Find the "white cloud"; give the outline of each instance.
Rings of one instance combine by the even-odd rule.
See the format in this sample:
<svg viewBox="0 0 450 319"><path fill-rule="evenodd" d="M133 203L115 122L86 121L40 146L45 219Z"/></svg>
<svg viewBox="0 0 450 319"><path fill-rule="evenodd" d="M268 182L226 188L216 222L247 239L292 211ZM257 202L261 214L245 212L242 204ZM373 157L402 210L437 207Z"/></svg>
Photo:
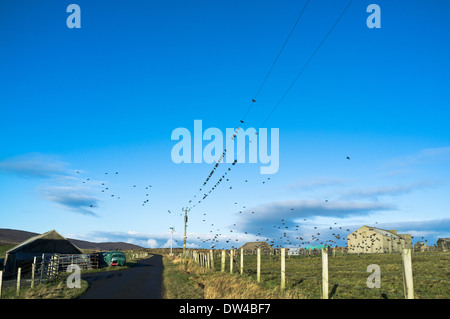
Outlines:
<svg viewBox="0 0 450 319"><path fill-rule="evenodd" d="M0 171L17 175L27 178L49 178L61 175L68 175L67 163L65 163L59 160L54 156L38 153L32 153L10 158L0 162Z"/></svg>
<svg viewBox="0 0 450 319"><path fill-rule="evenodd" d="M441 163L445 163L450 161L450 146L443 146L445 147L429 148L423 149L412 155L402 157L393 159L389 164L397 167L399 166L403 168L415 165L432 164Z"/></svg>
<svg viewBox="0 0 450 319"><path fill-rule="evenodd" d="M376 199L381 196L393 196L405 194L409 193L416 190L441 186L444 183L441 181L424 180L412 183L403 185L391 186L374 187L366 188L357 188L349 190L343 193L342 197L350 199L362 198L366 198Z"/></svg>
<svg viewBox="0 0 450 319"><path fill-rule="evenodd" d="M158 248L160 247L157 242L156 240L152 239L147 239L146 244L147 247L150 248Z"/></svg>

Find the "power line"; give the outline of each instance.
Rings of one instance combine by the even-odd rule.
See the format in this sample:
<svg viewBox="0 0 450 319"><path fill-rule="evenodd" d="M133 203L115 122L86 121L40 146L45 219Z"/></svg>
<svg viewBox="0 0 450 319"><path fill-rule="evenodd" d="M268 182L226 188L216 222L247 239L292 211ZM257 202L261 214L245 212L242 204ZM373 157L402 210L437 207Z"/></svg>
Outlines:
<svg viewBox="0 0 450 319"><path fill-rule="evenodd" d="M298 73L294 79L283 94L279 101L277 102L267 117L263 122L261 126L264 125L273 113L281 103L288 93L292 88L298 79L303 73L306 68L319 50L322 46L343 16L351 4L353 0L350 0L349 2L333 25L322 40L309 58Z"/></svg>
<svg viewBox="0 0 450 319"><path fill-rule="evenodd" d="M304 12L310 0L308 0L301 11L295 23L291 29L288 35L281 48L271 66L265 77L258 90L254 97L254 100L256 100L258 96L266 82L273 69L292 34ZM253 103L251 103L248 109L243 118L244 121L246 117L253 105Z"/></svg>
<svg viewBox="0 0 450 319"><path fill-rule="evenodd" d="M279 100L274 106L264 121L262 122L261 127L265 124L284 99L288 93L305 70L319 50L342 18L353 1L354 0L350 0L347 5L338 17L337 19L308 59L283 94ZM274 61L265 78L259 88L257 94L258 95L265 83L278 59L292 34L293 31L298 23L306 8L309 1L308 0L302 10L283 45ZM214 186L210 189L208 194L205 194L204 198L197 202L201 203L218 185L231 169L230 167L219 179ZM226 148L220 158L218 162L213 169L210 174L203 186L204 187L215 172L226 153ZM257 102L253 98L250 106L244 116L244 119L249 112L254 102ZM197 203L189 208L189 210L194 207L195 207ZM248 143L244 152L248 149L249 145ZM232 165L236 164L237 160L235 160ZM243 124L244 122L243 120L239 121ZM201 192L199 191L196 196ZM233 139L234 137L237 135L233 135ZM239 129L239 126L236 128Z"/></svg>
<svg viewBox="0 0 450 319"><path fill-rule="evenodd" d="M235 128L235 132L240 128L240 124L243 124L248 114L256 101L257 96L259 95L274 67L282 53L288 42L293 32L304 13L308 4L309 4L310 0L307 0L296 20L288 35L283 44L277 55L268 71L264 79L260 85L253 99L252 99L248 108L241 120L239 125ZM206 185L222 161L227 151L229 144L227 144L221 156L213 169L210 173L208 177L204 182L202 187L206 186ZM202 189L201 187L200 190L196 193L195 197L199 194ZM237 135L233 135L232 139L234 144L233 138ZM194 208L195 204L189 208ZM190 199L189 203L193 201ZM233 165L236 163L234 161ZM231 143L231 141L228 142Z"/></svg>

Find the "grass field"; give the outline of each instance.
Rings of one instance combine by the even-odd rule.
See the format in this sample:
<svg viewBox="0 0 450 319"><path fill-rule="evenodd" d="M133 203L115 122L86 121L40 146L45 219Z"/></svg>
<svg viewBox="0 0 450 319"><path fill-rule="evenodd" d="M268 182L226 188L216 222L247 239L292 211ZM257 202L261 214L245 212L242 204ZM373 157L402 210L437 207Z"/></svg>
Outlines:
<svg viewBox="0 0 450 319"><path fill-rule="evenodd" d="M337 299L354 299L382 298L393 299L404 298L402 259L400 254L380 254L356 255L346 254L328 258L329 276L329 297ZM445 252L428 253L416 253L412 254L413 278L415 298L424 299L450 299L450 252ZM285 261L286 277L286 291L294 295L301 295L307 298L321 298L321 285L322 261L320 256L287 256ZM261 256L261 287L269 289L279 288L281 283L281 277L280 256ZM368 288L367 280L371 273L367 272L367 267L372 264L380 265L381 274L381 288ZM244 268L243 277L248 277L256 282L256 255L249 255L244 257ZM235 273L240 273L240 257L238 254L233 268ZM215 258L215 270L220 271L221 265L220 258ZM227 257L226 272L229 272L229 261Z"/></svg>
<svg viewBox="0 0 450 319"><path fill-rule="evenodd" d="M189 259L164 256L164 298L170 299L321 299L321 282L322 262L320 256L286 256L286 290L280 291L280 256L261 256L261 283L256 283L256 255L247 255L244 259L244 273L240 276L239 255L235 258L234 273L229 274L229 261L227 257L226 270L222 274L220 257L216 254L214 271L203 269ZM329 256L329 290L330 298L339 299L404 299L403 287L402 260L400 254L371 254L369 255L345 255ZM414 289L415 299L450 299L450 252L429 253L413 253L412 258ZM11 288L3 291L3 298L49 298L58 299L75 298L87 288L87 282L82 282L82 290L70 290L65 283L67 275L63 275L54 280L31 289L23 289L19 297L15 296L15 289ZM378 264L381 270L381 288L367 288L367 278L371 275L367 271L367 265ZM125 267L132 267L134 262L130 260ZM107 269L93 270L102 271Z"/></svg>

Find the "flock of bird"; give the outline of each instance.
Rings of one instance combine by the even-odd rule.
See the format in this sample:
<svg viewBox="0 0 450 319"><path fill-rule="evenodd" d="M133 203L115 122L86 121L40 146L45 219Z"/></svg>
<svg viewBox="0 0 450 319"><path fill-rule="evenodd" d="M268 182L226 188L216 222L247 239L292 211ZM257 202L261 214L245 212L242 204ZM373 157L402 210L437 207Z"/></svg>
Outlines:
<svg viewBox="0 0 450 319"><path fill-rule="evenodd" d="M226 158L227 150L230 146L234 148L234 143L235 139L240 132L243 127L244 121L241 119L239 124L234 130L234 132L223 151L219 158L217 159L216 163L208 175L202 183L202 185L192 199L188 201L188 211L194 208L208 197L219 185L223 181L230 181L226 178L228 174L232 169L238 162L237 158L231 163L231 167L228 167L219 177L216 181L214 185L207 190L204 189L213 179L214 174L219 171L220 165L224 163L224 158ZM198 200L197 195L198 197L202 191L203 193L202 198ZM256 100L252 99L253 104ZM253 142L250 138L249 143ZM256 136L259 133L255 132ZM230 185L230 190L232 187Z"/></svg>
<svg viewBox="0 0 450 319"><path fill-rule="evenodd" d="M277 223L272 224L270 228L259 224L257 233L244 231L235 223L228 229L222 230L213 223L207 213L203 213L200 218L202 222L209 227L209 233L196 238L200 246L208 246L214 248L229 246L236 248L242 245L241 241L252 237L257 241L265 241L276 247L299 245L340 245L345 240L350 229L336 224L327 226L313 227L307 219L303 219L303 223L292 226L293 222L300 215L280 216ZM209 197L213 191L217 191L221 183L230 181L229 174L239 161L234 160L229 167L225 167L220 173L230 145L234 145L235 139L244 127L244 122L251 108L255 105L257 97L276 63L288 40L310 1L308 0L302 10L283 45L256 94L249 102L249 108L235 128L234 132L213 168L202 182L196 193L188 202L184 210L188 211L191 216L193 209L197 207L195 211L196 215L200 214L197 206ZM301 71L305 68L331 32L349 5L347 7L319 45ZM144 206L150 203L148 192L140 205ZM111 192L106 184L102 183L101 193ZM270 184L271 178L255 181L266 185ZM241 210L237 209L239 214L250 213L243 204ZM120 199L120 196L111 193L109 197ZM251 211L252 215L258 216L258 211ZM227 189L232 190L234 185L229 185ZM147 185L144 190L148 191L151 186ZM252 184L247 178L244 183ZM294 211L296 207L291 207L290 212ZM168 214L172 214L172 210L167 210ZM323 201L328 204L328 198ZM350 160L349 155L345 159ZM130 187L136 188L136 184ZM299 77L300 72L294 81ZM291 85L286 92L290 90ZM180 216L184 215L183 211Z"/></svg>
<svg viewBox="0 0 450 319"><path fill-rule="evenodd" d="M261 224L257 231L255 225L251 225L253 231L244 231L235 221L231 226L221 230L212 222L215 217L205 213L201 213L201 222L205 225L203 234L194 238L189 238L190 246L196 245L203 248L218 249L239 248L248 241L265 242L275 248L283 247L328 246L342 247L347 245L347 236L354 238L363 236L362 240L354 244L350 244L349 249L356 249L368 252L384 252L385 248L377 243L381 240L373 234L366 237L361 233L351 232L351 229L335 222L331 225L314 226L308 218L302 218L302 221L294 223L294 220L299 221L300 214L295 214L296 207L286 208L287 212L279 216L278 222L269 226ZM107 193L108 198L120 200L120 196L112 192L108 182L94 180L90 178L81 178L81 184L87 184L92 183L100 187L101 193ZM130 183L130 188L140 192L144 197L139 205L145 206L150 203L149 195L152 185L138 186ZM233 200L236 214L247 214L246 219L258 215L258 211L250 209L243 205ZM257 180L242 179L237 183L248 184L257 183L261 185L267 185L272 181L271 177L258 177ZM212 187L211 191L215 190L222 181L231 182L227 175L232 170L228 167ZM218 168L217 162L206 181L210 181L212 176ZM105 172L104 174L109 176L120 175L116 172ZM234 184L225 189L233 190ZM328 198L324 200L324 205L329 202ZM398 241L397 237L387 240ZM200 202L206 198L208 194L205 194ZM95 204L91 204L90 208L95 208ZM168 214L172 214L172 210L167 210ZM237 163L233 161L231 168ZM255 218L256 222L262 219ZM347 156L347 161L351 158ZM183 211L180 216L184 215Z"/></svg>
<svg viewBox="0 0 450 319"><path fill-rule="evenodd" d="M264 241L276 248L280 247L289 246L321 245L336 246L346 244L346 235L351 229L340 226L332 225L326 227L325 234L322 230L323 237L317 230L317 226L313 227L309 225L309 221L305 218L303 220L303 225L288 226L299 216L291 215L295 209L293 206L289 211L291 216L287 215L280 218L278 223L273 225L269 228L260 227L258 232L249 233L248 231L242 231L240 227L235 223L230 227L223 231L212 223L207 213L202 213L201 220L206 226L205 230L210 231L202 236L197 236L198 247L221 248L230 248L234 249L241 246L251 238L255 241ZM189 211L202 201L224 181L229 182L230 180L227 175L236 163L235 160L230 167L225 169L225 172L219 176L217 181L211 188L210 193L205 193L202 199L188 209ZM249 211L246 206L243 205L235 209L238 214L248 213L247 218L258 215L257 210ZM213 174L217 172L218 164L217 162L203 184L205 185L210 181ZM254 182L267 185L271 180L270 176L265 178L260 178ZM249 183L249 179L242 179L239 183ZM233 185L227 188L233 190ZM328 204L328 198L323 201ZM238 201L233 203L238 206ZM350 160L349 155L345 159ZM183 216L182 212L179 216ZM169 214L172 211L168 210Z"/></svg>
<svg viewBox="0 0 450 319"><path fill-rule="evenodd" d="M350 242L349 243L348 247L350 251L362 252L371 253L384 253L389 252L389 248L384 245L382 245L380 237L375 233L369 234L371 235L366 235L361 232L356 231L349 234L350 238L356 239L360 238L355 244ZM388 243L392 242L394 244L401 245L402 243L399 237L391 236L385 239ZM373 228L369 228L369 230L373 231ZM414 236L411 236L411 239L414 239ZM425 238L421 236L422 240Z"/></svg>
<svg viewBox="0 0 450 319"><path fill-rule="evenodd" d="M340 233L332 233L334 239L320 240L320 232L315 232L308 238L300 233L308 226L295 225L291 230L288 225L288 217L280 218L279 223L272 225L271 229L260 227L258 232L254 233L247 231L241 231L235 222L227 231L222 231L216 227L214 223L208 222L210 218L207 213L203 213L201 217L203 222L209 227L209 233L206 231L202 237L198 236L196 239L199 247L206 245L213 249L218 247L223 248L230 245L232 249L240 246L249 238L254 238L255 241L265 241L276 247L288 245L326 244L330 245L334 244L337 245L339 240L346 238ZM100 186L99 191L112 199L120 200L121 197L110 189L110 182L94 180L91 178L82 178L80 183L85 184L93 183L93 185ZM215 184L211 188L208 193L204 193L202 199L197 202L198 204L202 201L224 181L229 182L230 180L227 175L236 163L235 160L219 177ZM153 185L138 186L130 183L129 187L138 191L145 196L139 205L145 206L150 203L149 192ZM213 174L216 173L220 163L216 163L203 185L210 181ZM270 176L255 181L261 184L268 184L271 180ZM236 208L238 214L243 214L247 209L244 204L240 208ZM114 176L120 175L118 171L106 172L103 175ZM252 183L247 179L243 179L241 183ZM90 208L96 207L95 203L91 203ZM259 213L256 211L251 211L251 215ZM227 187L230 190L234 189L232 185ZM238 202L234 202L234 206L238 207ZM170 209L166 211L171 214L173 213ZM80 170L75 172L80 175ZM183 211L179 216L184 216ZM295 207L289 210L294 211ZM304 223L308 220L304 218ZM330 226L330 230L334 227ZM341 226L338 230L342 230ZM112 184L116 183L113 180Z"/></svg>
<svg viewBox="0 0 450 319"><path fill-rule="evenodd" d="M121 197L110 189L109 183L103 180L100 182L96 180L95 181L90 178L82 178L81 180L82 184L87 184L91 183L95 186L99 186L100 184L101 188L100 189L101 193L107 193L110 198L120 200ZM149 195L150 197L149 191L152 187L153 186L149 184L144 186L145 191L145 195L144 198L140 204L140 205L144 206L148 204L150 202ZM106 172L103 174L106 175L112 176L119 175L119 172L115 171L114 173ZM129 187L134 189L141 190L142 187L138 187L134 184L130 184L130 186ZM88 206L91 208L96 208L96 203L92 203ZM77 174L81 174L79 170L78 170L74 172Z"/></svg>

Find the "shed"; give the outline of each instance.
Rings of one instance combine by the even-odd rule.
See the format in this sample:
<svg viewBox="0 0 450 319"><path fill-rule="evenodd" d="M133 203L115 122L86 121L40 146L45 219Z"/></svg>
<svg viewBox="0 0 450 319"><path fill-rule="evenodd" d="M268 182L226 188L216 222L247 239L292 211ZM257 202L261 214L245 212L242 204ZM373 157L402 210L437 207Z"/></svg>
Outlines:
<svg viewBox="0 0 450 319"><path fill-rule="evenodd" d="M30 238L14 247L6 252L5 265L5 275L14 274L17 268L27 264L31 264L34 257L42 256L42 254L53 254L57 253L62 254L82 254L82 251L67 239L54 230Z"/></svg>

